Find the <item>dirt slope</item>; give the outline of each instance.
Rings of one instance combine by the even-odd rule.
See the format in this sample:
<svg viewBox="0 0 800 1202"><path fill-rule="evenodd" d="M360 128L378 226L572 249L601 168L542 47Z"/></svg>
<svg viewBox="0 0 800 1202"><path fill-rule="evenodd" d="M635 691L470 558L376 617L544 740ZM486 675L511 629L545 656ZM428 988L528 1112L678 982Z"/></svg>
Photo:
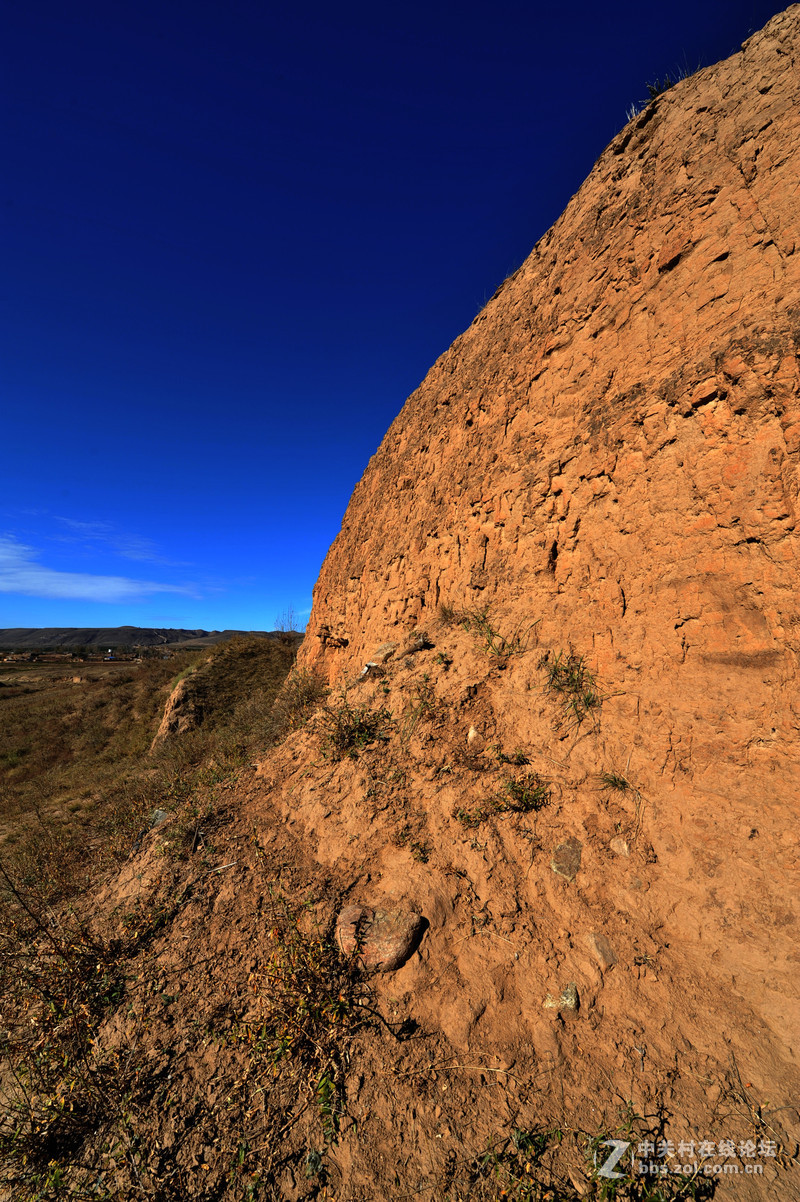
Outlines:
<svg viewBox="0 0 800 1202"><path fill-rule="evenodd" d="M786 939L765 890L739 902L760 910L760 942L717 904L731 887L728 868L694 882L696 851L664 848L656 816L672 803L641 789L632 765L625 778L604 760L605 702L595 703L586 673L576 717L574 692L548 689L551 666L529 629L504 646L480 624L438 620L368 675L328 702L188 828L174 819L161 824L93 902L94 930L109 940L135 929L144 943L127 961L125 998L98 1031L99 1063L114 1065L116 1087L129 1102L129 1160L105 1164L103 1182L116 1197L318 1199L528 1200L729 1198L786 1200L800 1197L796 1058L782 1013L767 1008L772 980L755 959ZM424 918L423 940L395 971L352 976L330 945L337 916L355 906ZM616 1194L596 1173L611 1137L628 1145ZM673 1159L638 1157L639 1146L672 1140ZM665 1182L638 1171L649 1163L674 1169ZM687 921L697 887L704 888L707 909ZM734 974L725 966L736 948L740 957ZM362 953L371 958L369 924Z"/></svg>

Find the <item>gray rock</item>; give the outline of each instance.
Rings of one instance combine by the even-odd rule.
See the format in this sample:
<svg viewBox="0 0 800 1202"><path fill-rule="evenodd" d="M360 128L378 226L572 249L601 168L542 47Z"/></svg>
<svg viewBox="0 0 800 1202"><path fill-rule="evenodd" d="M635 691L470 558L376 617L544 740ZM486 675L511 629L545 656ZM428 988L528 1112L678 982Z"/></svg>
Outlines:
<svg viewBox="0 0 800 1202"><path fill-rule="evenodd" d="M571 837L556 847L551 862L551 867L554 872L570 881L574 879L581 865L582 842L575 837Z"/></svg>
<svg viewBox="0 0 800 1202"><path fill-rule="evenodd" d="M423 650L431 648L433 644L425 632L417 630L413 630L404 641L398 653L397 658L402 658L419 652Z"/></svg>
<svg viewBox="0 0 800 1202"><path fill-rule="evenodd" d="M380 645L370 658L372 662L378 665L384 664L394 653L397 649L398 645L396 642L388 641Z"/></svg>
<svg viewBox="0 0 800 1202"><path fill-rule="evenodd" d="M163 809L157 808L151 813L150 822L150 828L155 829L164 823L170 817L170 813Z"/></svg>
<svg viewBox="0 0 800 1202"><path fill-rule="evenodd" d="M561 990L560 1001L560 1009L574 1012L578 1010L580 1003L576 983L570 982Z"/></svg>
<svg viewBox="0 0 800 1202"><path fill-rule="evenodd" d="M427 923L421 915L411 912L378 909L357 905L351 905L342 910L336 923L336 936L343 955L357 957L366 969L383 972L394 971L407 961L418 946Z"/></svg>
<svg viewBox="0 0 800 1202"><path fill-rule="evenodd" d="M543 1005L547 1009L553 1009L573 1013L577 1012L580 1005L576 982L570 982L562 988L558 998L548 993Z"/></svg>

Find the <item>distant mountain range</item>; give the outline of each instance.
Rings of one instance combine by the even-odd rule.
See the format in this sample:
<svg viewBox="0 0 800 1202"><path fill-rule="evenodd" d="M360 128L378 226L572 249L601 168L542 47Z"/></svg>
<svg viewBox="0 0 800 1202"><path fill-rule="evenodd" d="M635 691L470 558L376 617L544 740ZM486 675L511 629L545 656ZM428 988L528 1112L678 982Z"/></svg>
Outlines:
<svg viewBox="0 0 800 1202"><path fill-rule="evenodd" d="M115 628L18 628L0 629L0 649L9 651L68 650L78 647L116 648L127 647L147 648L161 645L180 646L188 649L214 645L238 635L246 635L264 638L280 638L283 632L225 630L221 631L140 628L131 626L122 626ZM297 639L303 636L292 632Z"/></svg>

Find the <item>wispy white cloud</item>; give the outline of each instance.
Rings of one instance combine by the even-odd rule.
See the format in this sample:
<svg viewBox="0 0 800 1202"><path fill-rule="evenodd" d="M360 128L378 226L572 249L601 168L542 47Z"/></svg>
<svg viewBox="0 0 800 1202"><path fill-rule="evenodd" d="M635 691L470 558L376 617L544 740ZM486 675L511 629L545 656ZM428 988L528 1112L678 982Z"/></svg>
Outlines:
<svg viewBox="0 0 800 1202"><path fill-rule="evenodd" d="M195 596L194 590L189 587L117 576L110 576L54 570L38 562L36 549L19 542L12 536L0 536L0 592L53 599L66 599L113 603L136 601L156 593L176 593Z"/></svg>
<svg viewBox="0 0 800 1202"><path fill-rule="evenodd" d="M62 529L60 541L107 548L119 556L135 561L171 566L185 566L163 556L158 547L152 540L128 533L110 522L99 520L83 521L56 515L55 520L59 523Z"/></svg>

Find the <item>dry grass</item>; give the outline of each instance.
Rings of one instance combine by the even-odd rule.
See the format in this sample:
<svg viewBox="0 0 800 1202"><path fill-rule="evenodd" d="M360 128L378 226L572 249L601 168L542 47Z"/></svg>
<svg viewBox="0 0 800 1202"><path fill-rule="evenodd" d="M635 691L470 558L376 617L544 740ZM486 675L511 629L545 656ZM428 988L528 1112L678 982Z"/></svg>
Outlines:
<svg viewBox="0 0 800 1202"><path fill-rule="evenodd" d="M392 716L386 708L373 709L368 705L352 705L344 692L333 704L329 704L319 711L318 718L323 735L322 742L323 754L335 761L347 758L356 758L361 750L373 743L387 741L392 723Z"/></svg>
<svg viewBox="0 0 800 1202"><path fill-rule="evenodd" d="M85 686L56 680L2 698L0 749L8 768L1 816L12 833L0 852L0 992L4 1000L0 1040L0 1153L4 1196L20 1200L78 1198L185 1197L179 1178L164 1177L148 1192L142 1173L148 1158L139 1134L151 1124L153 1099L157 1090L137 1041L124 1040L113 1050L103 1049L99 1033L111 1015L141 1013L159 993L146 953L151 942L167 929L188 893L119 915L121 936L110 941L91 933L75 907L103 870L125 861L155 807L175 813L168 842L175 857L207 852L220 790L228 788L253 757L308 714L321 695L316 681L300 673L281 691L297 645L259 640L235 640L212 651L147 662ZM299 1060L312 1072L324 1146L335 1137L339 1103L335 1036L355 1022L355 978L326 938L302 936L285 906L276 908L274 953L255 991L262 1004L257 1061L274 1069L279 1047L289 1065ZM169 690L179 675L191 681L204 717L198 729L167 740L152 757L147 754ZM241 1180L244 1198L253 1179L233 1165L230 1180ZM253 1038L252 1026L244 1021L237 1056ZM257 1089L257 1062L242 1087ZM230 1130L231 1157L237 1159L235 1132Z"/></svg>
<svg viewBox="0 0 800 1202"><path fill-rule="evenodd" d="M283 710L276 720L272 708L295 658L296 645L254 638L236 638L215 648L132 664L81 684L58 678L40 680L36 687L0 690L0 761L6 768L0 793L0 833L7 835L0 849L0 861L20 888L31 890L40 904L52 904L85 890L100 872L124 860L154 809L178 810L192 797L201 799L219 781L234 774L287 730ZM152 757L148 752L168 694L179 678L187 679L202 720L197 729L165 741ZM307 685L302 704L309 707L311 688Z"/></svg>
<svg viewBox="0 0 800 1202"><path fill-rule="evenodd" d="M171 1202L189 1196L178 1142L166 1154L153 1139L152 1131L163 1129L179 1081L164 1077L153 1061L152 1027L175 1001L159 964L165 940L189 893L139 906L121 916L121 938L102 941L73 914L52 922L51 912L38 910L9 882L14 903L0 911L0 986L5 1000L4 1028L0 1036L0 1193L16 1202L58 1202L65 1197L125 1200L146 1197ZM309 929L309 913L295 912L281 894L269 890L264 912L270 950L225 1009L194 1010L201 1018L183 1024L185 1048L197 1060L210 1048L225 1086L224 1104L197 1100L185 1122L214 1133L216 1177L197 1196L229 1199L268 1196L285 1127L303 1119L303 1173L324 1186L328 1150L337 1143L345 1114L344 1082L351 1037L375 1020L369 990L356 961L343 959L329 930ZM123 1037L110 1041L102 1032L111 1020Z"/></svg>

